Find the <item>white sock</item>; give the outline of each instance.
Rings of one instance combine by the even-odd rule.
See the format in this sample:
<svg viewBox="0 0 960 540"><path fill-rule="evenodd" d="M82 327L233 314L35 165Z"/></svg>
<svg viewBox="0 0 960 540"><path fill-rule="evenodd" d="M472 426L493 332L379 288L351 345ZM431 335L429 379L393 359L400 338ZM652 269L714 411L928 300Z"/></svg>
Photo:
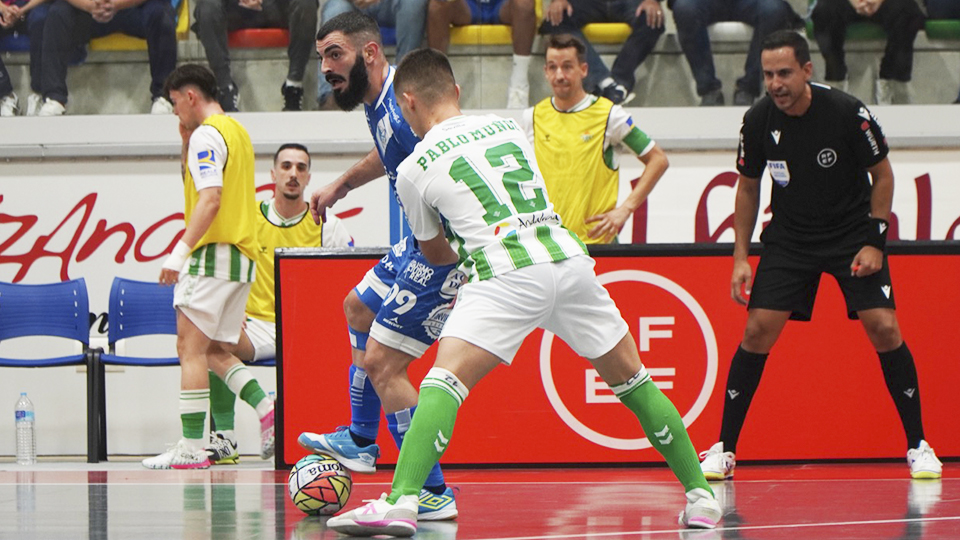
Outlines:
<svg viewBox="0 0 960 540"><path fill-rule="evenodd" d="M607 77L601 81L598 85L598 88L602 90L609 86L616 84L616 81L611 77Z"/></svg>
<svg viewBox="0 0 960 540"><path fill-rule="evenodd" d="M289 87L293 87L302 88L303 86L303 82L301 81L291 81L290 79L286 79L285 84L285 85Z"/></svg>
<svg viewBox="0 0 960 540"><path fill-rule="evenodd" d="M236 438L234 430L217 430L217 434L221 435L225 439L226 439L235 444L236 444Z"/></svg>
<svg viewBox="0 0 960 540"><path fill-rule="evenodd" d="M525 56L513 54L512 71L509 85L513 88L529 85L528 80L528 71L531 59L531 55L525 55Z"/></svg>

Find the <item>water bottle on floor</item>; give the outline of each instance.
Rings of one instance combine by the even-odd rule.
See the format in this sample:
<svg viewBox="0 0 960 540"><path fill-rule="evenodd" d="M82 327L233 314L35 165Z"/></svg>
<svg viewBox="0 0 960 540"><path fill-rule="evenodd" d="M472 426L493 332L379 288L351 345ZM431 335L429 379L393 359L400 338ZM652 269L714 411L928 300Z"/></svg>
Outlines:
<svg viewBox="0 0 960 540"><path fill-rule="evenodd" d="M30 465L36 463L35 418L34 406L27 396L26 392L22 392L15 408L16 430L16 441L17 445L16 458L18 465Z"/></svg>

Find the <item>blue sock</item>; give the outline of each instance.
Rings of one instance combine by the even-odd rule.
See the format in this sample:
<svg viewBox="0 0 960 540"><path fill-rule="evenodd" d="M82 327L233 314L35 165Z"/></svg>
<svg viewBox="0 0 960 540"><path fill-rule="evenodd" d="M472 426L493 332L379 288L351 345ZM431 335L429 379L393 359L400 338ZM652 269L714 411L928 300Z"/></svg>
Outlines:
<svg viewBox="0 0 960 540"><path fill-rule="evenodd" d="M395 413L391 413L386 415L389 430L395 441L398 448L400 448L405 434L409 429L416 407L401 410ZM443 494L446 489L444 477L439 463L436 463L428 475L423 487L433 493L439 495Z"/></svg>
<svg viewBox="0 0 960 540"><path fill-rule="evenodd" d="M350 385L351 417L350 431L356 443L361 446L366 446L375 442L379 428L381 402L364 370L352 364L349 371Z"/></svg>

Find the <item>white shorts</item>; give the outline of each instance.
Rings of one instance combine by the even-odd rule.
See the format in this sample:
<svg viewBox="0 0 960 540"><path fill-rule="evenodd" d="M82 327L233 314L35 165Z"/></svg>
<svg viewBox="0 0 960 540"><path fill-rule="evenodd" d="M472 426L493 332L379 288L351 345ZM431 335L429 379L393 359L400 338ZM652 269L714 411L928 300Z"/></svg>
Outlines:
<svg viewBox="0 0 960 540"><path fill-rule="evenodd" d="M245 331L247 336L254 348L254 357L252 362L267 359L275 358L276 354L276 327L275 323L247 316L246 320Z"/></svg>
<svg viewBox="0 0 960 540"><path fill-rule="evenodd" d="M212 277L190 275L182 272L174 290L174 307L179 309L211 340L237 344L239 340L241 328L245 317L245 307L250 289L252 283L234 282Z"/></svg>
<svg viewBox="0 0 960 540"><path fill-rule="evenodd" d="M593 270L596 261L587 256L578 256L556 263L537 264L512 271L500 276L462 286L454 308L446 322L440 338L455 337L487 350L509 365L524 339L537 327L553 332L581 356L588 359L595 359L612 350L629 329L606 289L600 285Z"/></svg>

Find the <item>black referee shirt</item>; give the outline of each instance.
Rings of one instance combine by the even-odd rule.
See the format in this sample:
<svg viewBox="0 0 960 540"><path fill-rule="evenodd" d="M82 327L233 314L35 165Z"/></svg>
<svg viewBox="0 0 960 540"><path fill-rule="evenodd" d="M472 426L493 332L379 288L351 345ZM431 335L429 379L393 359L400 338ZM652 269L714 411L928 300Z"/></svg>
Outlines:
<svg viewBox="0 0 960 540"><path fill-rule="evenodd" d="M805 246L836 241L866 225L869 217L871 185L867 169L883 160L889 154L886 140L876 119L868 109L855 97L823 85L811 84L812 101L808 110L800 117L789 116L778 109L770 97L766 96L746 112L741 129L737 163L737 170L746 177L760 178L765 168L769 170L772 181L771 198L772 219L760 237L763 242Z"/></svg>

